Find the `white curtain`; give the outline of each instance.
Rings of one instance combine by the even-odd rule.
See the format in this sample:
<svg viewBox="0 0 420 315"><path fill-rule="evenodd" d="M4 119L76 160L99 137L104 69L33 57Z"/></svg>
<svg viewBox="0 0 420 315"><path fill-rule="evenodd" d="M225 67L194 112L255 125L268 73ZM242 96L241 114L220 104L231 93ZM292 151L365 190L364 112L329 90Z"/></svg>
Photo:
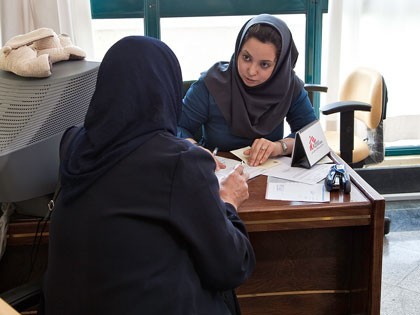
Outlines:
<svg viewBox="0 0 420 315"><path fill-rule="evenodd" d="M387 118L384 123L385 142L390 145L405 145L409 144L420 145L420 130L418 122L420 118L420 107L419 86L417 79L420 73L420 37L420 0L329 0L329 23L328 50L324 64L326 68L326 81L329 88L326 102L331 102L337 100L339 87L351 70L360 66L372 67L382 73L388 88L388 97Z"/></svg>
<svg viewBox="0 0 420 315"><path fill-rule="evenodd" d="M33 30L42 27L52 28L57 34L64 33L69 35L74 43L85 51L88 59L93 55L93 43L91 19L90 1L84 0L0 0L1 42L3 46L6 41L14 36L26 33Z"/></svg>

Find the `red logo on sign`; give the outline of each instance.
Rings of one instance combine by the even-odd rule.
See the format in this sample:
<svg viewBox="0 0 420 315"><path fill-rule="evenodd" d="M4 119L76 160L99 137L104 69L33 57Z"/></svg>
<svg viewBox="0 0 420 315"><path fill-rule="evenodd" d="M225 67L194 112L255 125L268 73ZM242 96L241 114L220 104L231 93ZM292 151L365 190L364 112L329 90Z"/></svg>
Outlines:
<svg viewBox="0 0 420 315"><path fill-rule="evenodd" d="M311 136L309 138L309 147L311 152L314 148L316 143L316 141L315 137Z"/></svg>

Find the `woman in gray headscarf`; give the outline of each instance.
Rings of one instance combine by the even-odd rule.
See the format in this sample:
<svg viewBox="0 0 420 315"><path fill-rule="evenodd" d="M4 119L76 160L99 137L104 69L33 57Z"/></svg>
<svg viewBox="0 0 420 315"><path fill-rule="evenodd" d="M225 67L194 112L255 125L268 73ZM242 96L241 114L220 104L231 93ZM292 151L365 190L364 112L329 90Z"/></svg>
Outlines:
<svg viewBox="0 0 420 315"><path fill-rule="evenodd" d="M216 147L223 151L228 151L248 146L252 148L244 153L249 155L248 164L254 166L264 163L270 156L288 155L292 152L295 132L317 119L302 81L293 71L298 57L298 53L289 28L282 20L267 14L261 14L249 20L242 28L237 37L234 54L229 62L217 62L191 86L184 99L182 112L178 127L178 136L189 139L195 143L194 136L202 128L201 144L211 150ZM284 119L288 121L292 133L284 138Z"/></svg>

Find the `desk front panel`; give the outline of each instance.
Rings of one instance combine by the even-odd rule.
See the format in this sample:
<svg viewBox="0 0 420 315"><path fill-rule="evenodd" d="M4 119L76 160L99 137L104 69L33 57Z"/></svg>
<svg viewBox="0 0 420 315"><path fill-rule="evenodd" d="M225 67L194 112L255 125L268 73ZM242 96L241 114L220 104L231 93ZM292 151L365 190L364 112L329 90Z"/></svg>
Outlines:
<svg viewBox="0 0 420 315"><path fill-rule="evenodd" d="M45 227L39 219L21 219L17 220L13 220L9 224L7 236L7 246L4 255L0 260L0 292L6 291L21 285L29 281L39 280L45 271L47 266L48 246L48 223ZM43 232L41 237L41 231Z"/></svg>
<svg viewBox="0 0 420 315"><path fill-rule="evenodd" d="M250 239L253 245L257 261L256 268L251 278L236 291L243 311L243 315L258 314L309 314L313 315L363 314L367 314L367 305L369 298L369 266L368 229L364 226L359 227L341 227L304 229L257 232L250 232Z"/></svg>
<svg viewBox="0 0 420 315"><path fill-rule="evenodd" d="M329 203L313 203L265 200L266 177L262 175L249 181L250 198L239 208L239 214L246 224L257 259L256 269L248 281L238 288L237 292L243 315L300 314L322 315L357 314L370 314L379 315L384 202L379 195L372 194L369 188L355 176L351 193L333 192Z"/></svg>

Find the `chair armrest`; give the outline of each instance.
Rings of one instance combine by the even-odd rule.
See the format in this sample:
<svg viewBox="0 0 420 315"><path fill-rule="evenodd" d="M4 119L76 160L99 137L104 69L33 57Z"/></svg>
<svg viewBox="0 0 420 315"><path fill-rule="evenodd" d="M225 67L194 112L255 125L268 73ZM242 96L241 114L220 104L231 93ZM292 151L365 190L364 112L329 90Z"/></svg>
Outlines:
<svg viewBox="0 0 420 315"><path fill-rule="evenodd" d="M328 90L328 88L329 87L318 84L310 84L308 83L304 85L305 90L308 92L327 92Z"/></svg>
<svg viewBox="0 0 420 315"><path fill-rule="evenodd" d="M41 293L41 281L37 281L35 282L27 283L4 292L0 294L0 298L4 300L8 304L19 312L23 311L29 307L38 305L40 301Z"/></svg>
<svg viewBox="0 0 420 315"><path fill-rule="evenodd" d="M303 85L308 94L311 104L314 104L314 93L317 92L327 92L329 87L318 84L311 84L307 83Z"/></svg>
<svg viewBox="0 0 420 315"><path fill-rule="evenodd" d="M321 113L325 115L329 115L335 113L340 113L340 138L339 143L340 151L340 155L343 160L350 165L354 164L353 163L354 133L354 116L356 110L361 111L370 111L372 106L368 103L355 101L340 101L325 105L320 109Z"/></svg>
<svg viewBox="0 0 420 315"><path fill-rule="evenodd" d="M320 108L321 113L325 114L323 115L328 115L339 112L346 112L358 110L361 111L370 111L372 107L370 104L364 102L354 101L338 101L340 102L336 102L328 104Z"/></svg>

